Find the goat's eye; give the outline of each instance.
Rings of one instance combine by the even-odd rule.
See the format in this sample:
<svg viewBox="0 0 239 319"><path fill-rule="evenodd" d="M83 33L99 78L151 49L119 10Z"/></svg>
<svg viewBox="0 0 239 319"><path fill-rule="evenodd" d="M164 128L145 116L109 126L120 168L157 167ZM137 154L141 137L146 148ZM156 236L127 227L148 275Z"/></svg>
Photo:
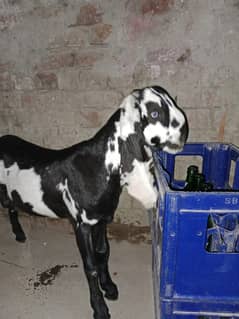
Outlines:
<svg viewBox="0 0 239 319"><path fill-rule="evenodd" d="M159 115L160 114L156 111L152 111L154 112L150 112L152 113L150 114L153 119L156 119Z"/></svg>

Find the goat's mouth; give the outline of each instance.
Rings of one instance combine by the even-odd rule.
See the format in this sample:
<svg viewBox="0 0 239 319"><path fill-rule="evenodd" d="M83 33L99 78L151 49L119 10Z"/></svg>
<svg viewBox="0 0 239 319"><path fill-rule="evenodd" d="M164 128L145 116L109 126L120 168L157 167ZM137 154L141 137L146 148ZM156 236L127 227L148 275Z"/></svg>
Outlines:
<svg viewBox="0 0 239 319"><path fill-rule="evenodd" d="M168 141L169 142L160 143L160 139L155 137L151 139L151 147L154 151L158 151L162 150L163 151L171 154L175 154L181 152L183 149L184 144L182 143L178 144L172 143Z"/></svg>
<svg viewBox="0 0 239 319"><path fill-rule="evenodd" d="M183 149L184 144L174 144L169 142L165 142L167 143L162 144L162 149L163 151L171 154L175 154L181 152Z"/></svg>
<svg viewBox="0 0 239 319"><path fill-rule="evenodd" d="M166 146L161 149L165 152L172 154L176 154L182 151L183 150L183 146L175 148L171 148L171 147Z"/></svg>

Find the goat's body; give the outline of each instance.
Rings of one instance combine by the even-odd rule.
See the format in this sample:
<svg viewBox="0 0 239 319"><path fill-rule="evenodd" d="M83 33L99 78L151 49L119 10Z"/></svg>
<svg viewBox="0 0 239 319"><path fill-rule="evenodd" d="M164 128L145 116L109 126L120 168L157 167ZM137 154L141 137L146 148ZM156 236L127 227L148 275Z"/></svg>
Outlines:
<svg viewBox="0 0 239 319"><path fill-rule="evenodd" d="M181 148L187 137L187 125L185 117L164 89L157 87L153 87L135 91L124 100L121 106L93 138L62 150L50 150L25 141L15 136L4 136L0 138L0 203L9 210L9 215L13 231L18 241L25 241L26 237L18 219L18 208L27 212L55 218L69 218L73 226L89 286L91 304L94 311L94 319L109 319L110 315L102 293L102 289L108 299L115 300L118 296L117 286L113 283L108 269L109 247L107 236L107 223L112 222L122 189L125 186L129 194L136 198L147 208L155 206L157 199L157 191L151 165L153 160L149 146L162 148L168 151L175 152Z"/></svg>
<svg viewBox="0 0 239 319"><path fill-rule="evenodd" d="M111 221L118 202L121 190L120 181L120 177L117 173L109 175L105 166L105 157L108 139L111 137L108 131L106 135L104 129L102 134L98 133L95 137L91 139L62 150L52 150L41 147L23 140L15 136L8 135L0 138L0 200L3 206L12 206L27 212L55 218L60 217L68 217L71 219L81 221L81 214L90 224L92 220L102 220ZM107 130L111 127L113 132L113 124L109 120ZM63 195L65 191L65 198Z"/></svg>

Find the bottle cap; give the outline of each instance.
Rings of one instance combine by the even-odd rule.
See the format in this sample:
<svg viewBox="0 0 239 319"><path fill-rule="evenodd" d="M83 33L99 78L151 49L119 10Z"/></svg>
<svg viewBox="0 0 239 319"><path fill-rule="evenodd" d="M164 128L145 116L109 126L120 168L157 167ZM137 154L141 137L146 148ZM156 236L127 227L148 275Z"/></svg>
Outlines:
<svg viewBox="0 0 239 319"><path fill-rule="evenodd" d="M194 174L198 173L198 171L199 171L197 166L195 165L190 165L187 169L187 173L191 175Z"/></svg>

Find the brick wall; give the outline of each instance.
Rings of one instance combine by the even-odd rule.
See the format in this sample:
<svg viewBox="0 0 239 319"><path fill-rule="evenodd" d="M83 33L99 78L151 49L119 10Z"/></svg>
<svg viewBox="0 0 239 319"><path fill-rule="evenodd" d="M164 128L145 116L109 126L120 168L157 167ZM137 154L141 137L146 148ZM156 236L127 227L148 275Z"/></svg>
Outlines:
<svg viewBox="0 0 239 319"><path fill-rule="evenodd" d="M46 147L59 148L67 146L89 137L97 131L118 106L123 96L129 93L132 89L154 83L164 86L173 96L177 96L178 104L183 107L189 117L190 129L189 141L223 141L239 144L239 110L238 105L239 95L238 84L239 66L238 62L239 50L239 26L238 22L239 0L121 0L82 1L78 0L0 0L0 134L16 134ZM147 217L141 207L124 193L121 199L118 217L121 221L143 224L147 222Z"/></svg>

